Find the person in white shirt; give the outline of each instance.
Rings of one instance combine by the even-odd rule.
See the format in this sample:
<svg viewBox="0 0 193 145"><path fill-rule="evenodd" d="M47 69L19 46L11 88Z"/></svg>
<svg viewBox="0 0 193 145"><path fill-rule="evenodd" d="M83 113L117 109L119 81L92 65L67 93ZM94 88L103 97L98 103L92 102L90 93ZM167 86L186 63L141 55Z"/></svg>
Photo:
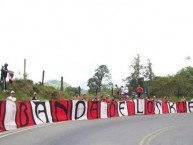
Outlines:
<svg viewBox="0 0 193 145"><path fill-rule="evenodd" d="M129 89L127 84L124 89L124 93L126 97L129 93Z"/></svg>
<svg viewBox="0 0 193 145"><path fill-rule="evenodd" d="M121 95L124 95L124 88L125 87L121 86Z"/></svg>
<svg viewBox="0 0 193 145"><path fill-rule="evenodd" d="M10 96L7 97L7 100L14 102L16 101L15 92L16 91L11 91Z"/></svg>

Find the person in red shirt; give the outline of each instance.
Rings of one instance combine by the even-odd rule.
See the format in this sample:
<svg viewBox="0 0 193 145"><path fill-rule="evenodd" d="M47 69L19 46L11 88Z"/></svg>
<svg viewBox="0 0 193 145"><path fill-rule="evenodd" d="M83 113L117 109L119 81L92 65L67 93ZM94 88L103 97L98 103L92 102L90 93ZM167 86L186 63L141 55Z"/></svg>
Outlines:
<svg viewBox="0 0 193 145"><path fill-rule="evenodd" d="M138 85L137 89L136 89L138 97L139 98L141 98L141 96L143 92L143 88L139 85Z"/></svg>

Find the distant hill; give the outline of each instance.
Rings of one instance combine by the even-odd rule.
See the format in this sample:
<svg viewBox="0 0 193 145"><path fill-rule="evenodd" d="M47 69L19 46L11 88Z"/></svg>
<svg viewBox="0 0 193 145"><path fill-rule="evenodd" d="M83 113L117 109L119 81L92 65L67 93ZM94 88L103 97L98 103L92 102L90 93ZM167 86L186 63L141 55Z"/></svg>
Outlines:
<svg viewBox="0 0 193 145"><path fill-rule="evenodd" d="M52 86L55 88L57 88L57 89L61 87L61 81L57 80L50 80L46 82L45 85ZM67 84L69 83L63 82L63 85L64 89L69 86L71 85Z"/></svg>

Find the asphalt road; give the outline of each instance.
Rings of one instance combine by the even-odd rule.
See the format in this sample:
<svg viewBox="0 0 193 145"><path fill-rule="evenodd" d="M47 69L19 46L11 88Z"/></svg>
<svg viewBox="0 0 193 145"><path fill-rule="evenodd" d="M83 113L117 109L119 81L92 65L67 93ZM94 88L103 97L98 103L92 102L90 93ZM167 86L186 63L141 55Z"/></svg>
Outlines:
<svg viewBox="0 0 193 145"><path fill-rule="evenodd" d="M117 118L106 119L102 119L86 121L72 121L60 123L46 124L30 128L26 128L17 130L17 132L13 131L7 131L0 134L0 145L189 145L193 144L193 114L168 114L166 115L153 115L147 116L143 115L129 116Z"/></svg>

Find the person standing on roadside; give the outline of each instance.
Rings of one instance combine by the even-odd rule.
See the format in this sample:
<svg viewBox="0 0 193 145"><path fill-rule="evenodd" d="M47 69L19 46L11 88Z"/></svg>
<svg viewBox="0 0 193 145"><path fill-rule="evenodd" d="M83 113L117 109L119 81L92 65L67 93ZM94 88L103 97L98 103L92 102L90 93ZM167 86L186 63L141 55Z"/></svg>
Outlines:
<svg viewBox="0 0 193 145"><path fill-rule="evenodd" d="M3 92L7 92L7 85L6 80L8 72L8 67L7 69L8 65L6 62L4 66L2 66L1 73L1 79Z"/></svg>
<svg viewBox="0 0 193 145"><path fill-rule="evenodd" d="M143 92L143 88L139 85L138 85L137 89L136 89L138 97L139 98L143 97L141 96Z"/></svg>

